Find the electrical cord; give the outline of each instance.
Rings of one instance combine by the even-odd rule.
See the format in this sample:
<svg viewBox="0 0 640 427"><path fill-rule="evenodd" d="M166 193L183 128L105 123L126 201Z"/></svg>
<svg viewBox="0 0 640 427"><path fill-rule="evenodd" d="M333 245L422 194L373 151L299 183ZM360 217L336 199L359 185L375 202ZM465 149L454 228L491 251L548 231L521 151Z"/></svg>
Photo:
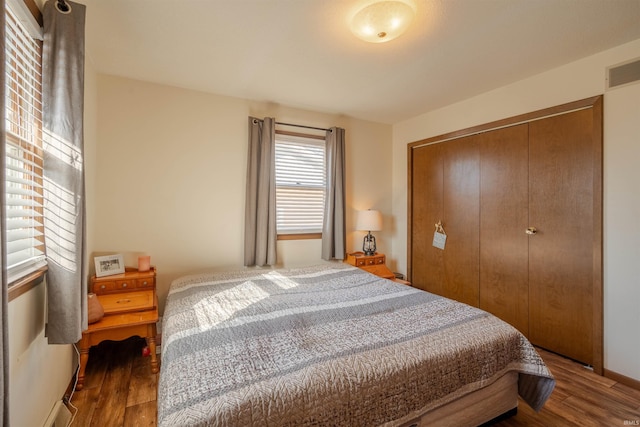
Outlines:
<svg viewBox="0 0 640 427"><path fill-rule="evenodd" d="M75 378L73 387L67 399L66 397L66 405L74 410L72 417L67 426L68 427L72 425L75 419L75 418L79 411L79 409L71 403L74 394L77 386L78 379L80 366L80 353L78 349L76 344L73 344L73 347L76 353L77 357L78 364L76 370Z"/></svg>

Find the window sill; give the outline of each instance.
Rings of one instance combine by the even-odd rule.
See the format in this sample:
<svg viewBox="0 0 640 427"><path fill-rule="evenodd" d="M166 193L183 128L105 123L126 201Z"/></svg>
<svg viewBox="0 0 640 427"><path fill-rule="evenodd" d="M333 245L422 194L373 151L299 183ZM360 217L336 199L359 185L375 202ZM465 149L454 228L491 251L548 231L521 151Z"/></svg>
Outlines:
<svg viewBox="0 0 640 427"><path fill-rule="evenodd" d="M13 300L32 289L39 284L43 282L44 276L48 268L44 266L32 272L9 284L8 295L8 302Z"/></svg>
<svg viewBox="0 0 640 427"><path fill-rule="evenodd" d="M278 234L277 236L277 240L298 240L317 239L321 239L322 237L322 233L306 233L304 234Z"/></svg>

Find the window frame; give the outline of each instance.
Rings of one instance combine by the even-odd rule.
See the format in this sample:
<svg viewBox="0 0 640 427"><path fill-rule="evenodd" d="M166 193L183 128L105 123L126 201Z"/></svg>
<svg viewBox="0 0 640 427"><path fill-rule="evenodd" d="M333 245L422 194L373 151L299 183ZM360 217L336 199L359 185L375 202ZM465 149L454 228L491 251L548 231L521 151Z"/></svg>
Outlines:
<svg viewBox="0 0 640 427"><path fill-rule="evenodd" d="M279 130L275 130L275 144L278 144L278 135L289 136L299 138L322 141L322 143L325 148L323 155L323 165L322 169L326 172L326 136L317 135ZM319 232L279 232L276 224L277 240L301 240L322 239L322 224ZM324 222L324 207L326 195L326 175L324 181L323 207L322 212L322 222ZM276 195L278 186L276 180ZM277 210L277 197L276 199L276 212ZM277 168L277 160L276 162L276 170Z"/></svg>

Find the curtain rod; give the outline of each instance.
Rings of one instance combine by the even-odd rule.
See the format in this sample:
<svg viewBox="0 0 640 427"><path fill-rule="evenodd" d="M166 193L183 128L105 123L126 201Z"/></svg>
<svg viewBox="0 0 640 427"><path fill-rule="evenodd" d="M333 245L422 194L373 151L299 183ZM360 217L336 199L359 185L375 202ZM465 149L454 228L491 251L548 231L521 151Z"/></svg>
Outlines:
<svg viewBox="0 0 640 427"><path fill-rule="evenodd" d="M279 122L276 121L275 124L279 125L296 127L310 129L322 131L328 131L332 132L332 129L322 128L310 126L294 124ZM258 119L254 118L254 124L258 121L263 122L263 120Z"/></svg>
<svg viewBox="0 0 640 427"><path fill-rule="evenodd" d="M300 125L287 123L279 122L274 122L279 125L280 125L296 127L310 129L318 130L323 131L331 131L331 129L322 128L310 126Z"/></svg>

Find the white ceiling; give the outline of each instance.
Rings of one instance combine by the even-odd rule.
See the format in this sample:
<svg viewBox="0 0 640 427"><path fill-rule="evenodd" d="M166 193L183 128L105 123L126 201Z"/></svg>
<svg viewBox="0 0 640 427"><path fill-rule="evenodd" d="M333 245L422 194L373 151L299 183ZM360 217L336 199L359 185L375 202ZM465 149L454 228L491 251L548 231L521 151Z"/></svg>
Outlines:
<svg viewBox="0 0 640 427"><path fill-rule="evenodd" d="M386 123L394 123L530 76L626 42L640 38L640 0L417 0L418 16L407 34L387 43L369 44L354 37L348 28L348 18L364 0L77 0L87 5L86 36L87 55L99 72L219 94Z"/></svg>

